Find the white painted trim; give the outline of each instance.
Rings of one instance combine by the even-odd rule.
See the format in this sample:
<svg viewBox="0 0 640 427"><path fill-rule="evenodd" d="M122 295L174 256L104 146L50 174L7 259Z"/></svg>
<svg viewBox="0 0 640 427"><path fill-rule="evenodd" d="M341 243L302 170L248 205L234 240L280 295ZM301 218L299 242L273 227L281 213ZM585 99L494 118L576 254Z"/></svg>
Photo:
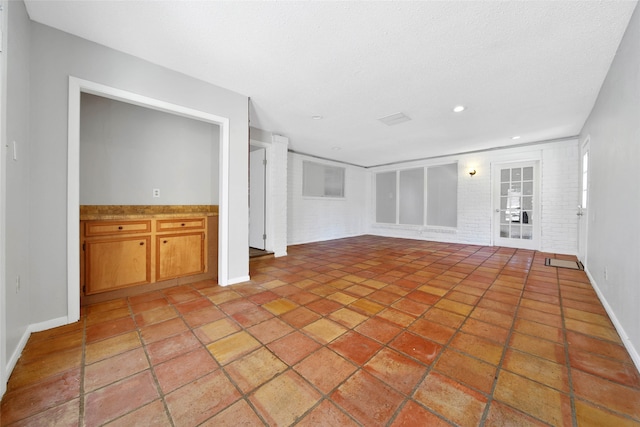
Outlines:
<svg viewBox="0 0 640 427"><path fill-rule="evenodd" d="M0 143L3 148L0 152L0 399L6 391L8 377L13 367L9 370L6 366L6 339L7 335L6 330L6 302L5 298L6 286L6 213L6 195L5 164L7 151L3 149L6 142L6 130L3 125L6 125L6 115L5 108L7 96L6 65L6 52L7 40L6 33L8 18L8 5L7 1L3 0L0 4L2 11L0 14L0 31L3 35L0 46Z"/></svg>
<svg viewBox="0 0 640 427"><path fill-rule="evenodd" d="M592 285L599 299L606 311L620 337L623 344L627 350L637 369L640 370L640 354L633 344L624 328L617 318L614 311L599 288L596 281L589 271L587 266L585 266L584 270Z"/></svg>
<svg viewBox="0 0 640 427"><path fill-rule="evenodd" d="M336 240L355 237L363 236L369 233L361 232L363 233L357 233L331 237L326 237L318 239L308 240L297 241L288 243L289 246L307 244L327 241ZM274 258L278 256L274 254ZM393 237L392 235L388 237Z"/></svg>
<svg viewBox="0 0 640 427"><path fill-rule="evenodd" d="M67 171L67 281L68 285L67 294L67 317L72 322L80 319L80 261L79 198L80 156L80 105L81 81L70 76L68 92L68 148Z"/></svg>
<svg viewBox="0 0 640 427"><path fill-rule="evenodd" d="M274 161L272 155L272 148L271 144L256 140L250 139L250 146L253 146L265 149L265 157L266 161L265 172L265 192L264 196L265 200L265 230L266 238L264 243L266 251L274 251L274 226L272 221L273 209L273 201L271 195L273 193L271 171Z"/></svg>
<svg viewBox="0 0 640 427"><path fill-rule="evenodd" d="M229 265L228 267L229 259L229 179L230 161L229 157L230 143L230 139L229 118L223 118L219 124L220 128L219 179L219 225L218 248L218 283L222 286L227 286L229 279Z"/></svg>
<svg viewBox="0 0 640 427"><path fill-rule="evenodd" d="M588 264L588 246L589 222L588 220L590 200L590 181L592 162L590 144L590 135L587 135L585 139L579 144L578 150L578 160L579 164L578 169L579 176L578 201L579 208L583 215L580 217L577 229L578 236L577 241L576 255L586 268ZM587 205L586 209L581 209L582 203L583 171L583 165L585 150L588 154L587 177ZM581 248L583 241L584 243L584 253L582 253ZM584 222L584 235L582 235L582 225ZM586 210L586 215L583 214Z"/></svg>
<svg viewBox="0 0 640 427"><path fill-rule="evenodd" d="M15 350L8 361L6 368L7 372L12 372L26 345L30 336L33 332L37 332L61 326L70 323L74 323L68 321L68 317L59 317L61 318L52 319L47 321L29 325L23 334L18 343Z"/></svg>
<svg viewBox="0 0 640 427"><path fill-rule="evenodd" d="M58 317L60 318L51 319L46 321L33 324L29 325L28 329L29 333L38 332L54 328L68 324L75 323L69 321L68 317Z"/></svg>
<svg viewBox="0 0 640 427"><path fill-rule="evenodd" d="M543 189L542 184L543 176L542 171L543 167L542 158L542 152L536 152L536 156L526 157L521 160L510 160L506 161L502 159L490 162L490 174L491 210L491 246L498 246L532 250L540 250L542 246L542 235L541 222L543 206L542 207ZM501 167L515 165L534 163L534 205L533 207L534 217L539 219L533 223L533 230L534 238L529 246L524 239L512 242L505 241L498 245L499 220L495 216L495 210L500 208L500 206L496 192L497 187L500 182L499 173ZM525 243L520 245L517 243Z"/></svg>
<svg viewBox="0 0 640 427"><path fill-rule="evenodd" d="M12 372L18 361L23 351L30 336L31 332L28 326L20 339L12 355L8 359L6 365L6 372Z"/></svg>
<svg viewBox="0 0 640 427"><path fill-rule="evenodd" d="M220 284L220 286L228 286L246 282L250 281L250 276L246 275L248 276L243 276L236 278L231 279L231 278L228 279L226 284L224 285Z"/></svg>
<svg viewBox="0 0 640 427"><path fill-rule="evenodd" d="M69 76L68 151L67 250L68 304L67 323L77 321L80 315L79 240L79 196L80 94L84 92L168 113L216 124L220 127L219 222L219 243L218 281L221 286L228 284L229 216L229 162L230 126L228 118L174 104L101 84Z"/></svg>

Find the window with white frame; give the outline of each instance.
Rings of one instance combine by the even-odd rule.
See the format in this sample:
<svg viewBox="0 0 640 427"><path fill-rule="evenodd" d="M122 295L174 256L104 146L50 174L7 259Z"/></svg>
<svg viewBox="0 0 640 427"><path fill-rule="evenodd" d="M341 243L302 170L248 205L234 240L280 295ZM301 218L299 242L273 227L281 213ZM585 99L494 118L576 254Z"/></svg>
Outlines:
<svg viewBox="0 0 640 427"><path fill-rule="evenodd" d="M453 227L457 227L457 187L458 167L457 163L442 165L377 173L375 182L376 208L376 222L386 224Z"/></svg>
<svg viewBox="0 0 640 427"><path fill-rule="evenodd" d="M345 178L345 168L341 167L318 163L310 161L303 161L303 196L310 197L344 198Z"/></svg>

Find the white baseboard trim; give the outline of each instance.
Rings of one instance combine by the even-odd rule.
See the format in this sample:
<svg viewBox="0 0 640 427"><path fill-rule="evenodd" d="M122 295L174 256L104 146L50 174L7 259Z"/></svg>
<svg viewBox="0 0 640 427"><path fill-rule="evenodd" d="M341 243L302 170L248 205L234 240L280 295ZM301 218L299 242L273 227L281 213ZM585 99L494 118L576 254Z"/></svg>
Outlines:
<svg viewBox="0 0 640 427"><path fill-rule="evenodd" d="M223 286L228 286L236 284L250 281L250 276L248 275L246 276L239 277L237 278L229 279L226 285Z"/></svg>
<svg viewBox="0 0 640 427"><path fill-rule="evenodd" d="M10 357L8 358L6 368L6 379L8 380L11 376L12 372L16 365L22 353L31 334L30 327L28 326L20 339L16 348Z"/></svg>
<svg viewBox="0 0 640 427"><path fill-rule="evenodd" d="M318 239L307 239L295 241L288 241L287 246L299 245L313 243L329 241L361 236L368 234L366 233L357 233L353 234L349 234L340 236L327 237L323 237Z"/></svg>
<svg viewBox="0 0 640 427"><path fill-rule="evenodd" d="M286 251L279 252L275 252L274 255L275 258L287 256L287 251L285 250Z"/></svg>
<svg viewBox="0 0 640 427"><path fill-rule="evenodd" d="M631 341L628 336L622 325L617 318L612 308L599 288L595 280L586 266L584 270L588 277L599 299L604 307L620 337L623 344L627 350L637 369L640 370L640 354Z"/></svg>
<svg viewBox="0 0 640 427"><path fill-rule="evenodd" d="M68 317L64 316L65 317L61 317L30 325L28 329L30 333L43 331L49 329L50 329L72 323L68 321Z"/></svg>
<svg viewBox="0 0 640 427"><path fill-rule="evenodd" d="M27 343L31 333L43 331L68 324L68 317L64 316L59 318L53 319L46 321L28 325L21 338L15 350L7 362L6 369L6 379L10 378L11 374L17 363Z"/></svg>

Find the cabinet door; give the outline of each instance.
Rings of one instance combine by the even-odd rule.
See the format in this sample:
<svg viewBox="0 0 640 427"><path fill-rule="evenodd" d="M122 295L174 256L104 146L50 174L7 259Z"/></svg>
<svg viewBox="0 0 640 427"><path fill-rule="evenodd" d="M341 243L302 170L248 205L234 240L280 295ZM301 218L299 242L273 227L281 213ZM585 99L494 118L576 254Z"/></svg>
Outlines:
<svg viewBox="0 0 640 427"><path fill-rule="evenodd" d="M192 233L170 234L157 236L156 255L157 259L156 264L156 280L163 280L181 276L202 273L205 271L204 253L205 233L201 232Z"/></svg>
<svg viewBox="0 0 640 427"><path fill-rule="evenodd" d="M150 283L151 279L151 237L129 237L127 238L95 240L85 242L85 254L86 294L88 295L130 286Z"/></svg>

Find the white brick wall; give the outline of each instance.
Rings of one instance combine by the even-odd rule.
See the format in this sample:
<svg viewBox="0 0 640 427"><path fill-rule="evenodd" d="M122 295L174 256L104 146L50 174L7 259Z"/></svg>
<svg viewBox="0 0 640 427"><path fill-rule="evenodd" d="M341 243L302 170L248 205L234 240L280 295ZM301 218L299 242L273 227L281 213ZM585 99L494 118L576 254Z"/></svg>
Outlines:
<svg viewBox="0 0 640 427"><path fill-rule="evenodd" d="M289 244L295 244L334 239L364 234L368 216L367 204L368 186L367 181L370 175L366 169L318 159L298 154L288 153L288 200L287 213L288 223L287 232ZM315 162L345 167L345 199L306 198L302 196L302 185L303 175L302 164L303 160L310 160Z"/></svg>
<svg viewBox="0 0 640 427"><path fill-rule="evenodd" d="M273 251L276 257L287 255L287 230L288 226L287 221L287 207L288 181L287 177L288 171L288 138L277 135L273 135L269 160L272 164L268 168L270 172L270 179L271 195L272 201L269 208L269 214L271 229L267 231L268 235L267 241L270 245L266 249Z"/></svg>
<svg viewBox="0 0 640 427"><path fill-rule="evenodd" d="M449 163L457 161L459 166L458 185L458 227L454 230L440 230L429 227L415 227L387 226L374 224L374 215L370 213L368 233L379 235L481 245L492 245L492 223L494 212L492 197L492 164L536 160L540 162L541 233L540 250L554 253L577 254L577 222L576 209L578 202L578 183L579 179L578 146L577 140L572 140L524 147L490 151L439 159L408 163L391 167L369 169L370 174L381 171ZM477 170L476 175L470 176L468 172L469 167ZM373 189L368 196L373 199Z"/></svg>
<svg viewBox="0 0 640 427"><path fill-rule="evenodd" d="M492 185L492 168L495 164L537 160L540 166L541 231L540 250L553 253L577 254L577 215L579 171L579 153L577 139L508 149L502 149L438 159L410 162L393 166L368 169L346 166L346 196L344 200L302 198L302 160L307 159L319 162L323 161L297 154L288 153L288 243L292 244L326 240L364 234L482 245L492 245L494 209ZM375 225L374 200L374 173L382 171L451 163L458 162L458 226L454 229L431 227ZM467 171L470 167L476 169L476 175L470 176Z"/></svg>
<svg viewBox="0 0 640 427"><path fill-rule="evenodd" d="M551 145L542 151L542 229L542 235L541 250L552 253L564 253L573 254L577 253L578 223L577 208L579 201L579 149L577 140L573 143L557 144Z"/></svg>

